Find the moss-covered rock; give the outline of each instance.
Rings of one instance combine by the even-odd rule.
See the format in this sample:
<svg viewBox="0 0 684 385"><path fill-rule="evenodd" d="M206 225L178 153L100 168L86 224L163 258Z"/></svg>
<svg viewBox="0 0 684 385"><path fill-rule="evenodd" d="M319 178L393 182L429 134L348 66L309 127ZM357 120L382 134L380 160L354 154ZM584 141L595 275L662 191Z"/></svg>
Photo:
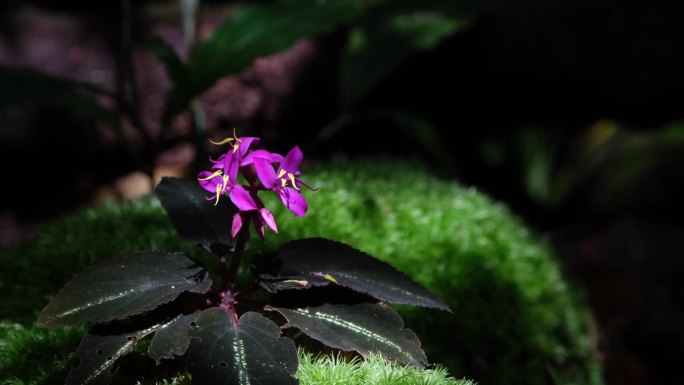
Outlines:
<svg viewBox="0 0 684 385"><path fill-rule="evenodd" d="M281 234L267 234L265 249L273 249L285 241L303 237L320 236L342 241L392 264L443 297L455 314L419 308L398 307L407 325L418 334L431 361L445 365L453 375L472 379L481 384L601 384L599 365L590 358L586 326L588 314L563 277L561 269L547 245L501 204L496 203L474 189L463 187L452 181L440 181L420 166L393 161L370 161L366 162L340 162L304 170L303 180L321 190L307 193L310 209L304 218L293 217L276 199L265 199L277 219ZM42 228L33 242L23 248L0 253L3 270L0 291L0 317L27 324L34 320L38 312L72 275L101 258L142 249L183 250L197 255L202 252L178 238L158 202L153 198L123 205L110 205L71 216Z"/></svg>

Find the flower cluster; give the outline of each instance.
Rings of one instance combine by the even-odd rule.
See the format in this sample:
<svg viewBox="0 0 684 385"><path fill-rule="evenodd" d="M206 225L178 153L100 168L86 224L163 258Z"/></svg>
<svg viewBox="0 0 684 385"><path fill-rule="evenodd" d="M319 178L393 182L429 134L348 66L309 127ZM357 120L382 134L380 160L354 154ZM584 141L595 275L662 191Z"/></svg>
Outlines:
<svg viewBox="0 0 684 385"><path fill-rule="evenodd" d="M214 144L230 144L231 148L216 160L210 159L213 165L209 171L203 171L198 174L198 181L205 190L213 194L206 199L218 202L221 196L226 194L239 211L233 218L231 234L234 238L245 224L252 220L257 233L263 238L265 226L277 233L278 228L272 213L265 207L258 195L258 191L269 190L275 192L286 207L297 216L304 216L309 205L300 191L302 186L314 190L301 181L299 167L303 159L303 154L298 146L293 147L286 156L260 149L251 149L261 140L256 137L233 137ZM238 183L238 175L243 175L242 179L246 184Z"/></svg>

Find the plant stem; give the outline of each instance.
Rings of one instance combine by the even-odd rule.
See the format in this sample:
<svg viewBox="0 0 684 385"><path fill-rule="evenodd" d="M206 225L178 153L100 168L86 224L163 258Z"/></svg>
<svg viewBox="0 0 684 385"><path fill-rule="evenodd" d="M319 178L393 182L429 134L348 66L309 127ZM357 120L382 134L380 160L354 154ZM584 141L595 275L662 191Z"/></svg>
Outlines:
<svg viewBox="0 0 684 385"><path fill-rule="evenodd" d="M219 261L220 273L222 285L223 288L227 288L230 286L229 271L227 265L227 260L226 255L223 255L219 256Z"/></svg>
<svg viewBox="0 0 684 385"><path fill-rule="evenodd" d="M228 282L231 289L235 282L237 275L241 262L241 258L245 248L247 240L248 240L250 231L249 226L253 219L253 213L246 216L242 229L239 232L237 236L237 240L231 263L230 268L228 272Z"/></svg>

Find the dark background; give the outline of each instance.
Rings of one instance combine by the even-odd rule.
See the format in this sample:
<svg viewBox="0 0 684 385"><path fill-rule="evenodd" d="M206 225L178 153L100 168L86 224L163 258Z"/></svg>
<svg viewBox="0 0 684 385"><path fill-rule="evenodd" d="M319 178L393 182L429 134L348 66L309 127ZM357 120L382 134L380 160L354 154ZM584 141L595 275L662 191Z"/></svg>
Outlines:
<svg viewBox="0 0 684 385"><path fill-rule="evenodd" d="M676 365L683 356L684 287L680 278L684 265L680 256L684 245L683 206L684 127L682 123L684 50L680 5L673 2L557 1L490 2L463 5L471 24L427 49L413 51L355 103L346 106L341 99L339 83L344 48L353 25L301 40L284 52L258 59L250 68L219 81L202 96L209 136L226 136L235 128L261 136L282 152L299 143L309 159L322 160L339 155L352 157L382 154L417 158L429 164L437 175L471 185L504 202L553 242L569 276L589 299L599 333L599 348L608 384L683 384ZM62 105L33 108L11 106L0 109L0 144L5 182L0 219L4 245L16 244L29 237L35 224L108 199L124 199L146 183L130 177L141 165L118 145L112 130ZM185 137L191 116L183 114L162 130L158 124L170 80L156 57L136 49L129 63L122 59L120 22L123 11L119 2L13 1L0 4L0 64L26 66L54 75L90 83L116 92L128 72L136 72L140 110L152 133L169 139L145 157L149 173L188 173L196 153ZM132 41L161 37L182 55L185 50L175 2L141 2L132 7ZM230 2L206 2L201 27L207 34L220 23ZM134 144L145 142L139 133L124 123ZM5 105L16 91L5 85Z"/></svg>

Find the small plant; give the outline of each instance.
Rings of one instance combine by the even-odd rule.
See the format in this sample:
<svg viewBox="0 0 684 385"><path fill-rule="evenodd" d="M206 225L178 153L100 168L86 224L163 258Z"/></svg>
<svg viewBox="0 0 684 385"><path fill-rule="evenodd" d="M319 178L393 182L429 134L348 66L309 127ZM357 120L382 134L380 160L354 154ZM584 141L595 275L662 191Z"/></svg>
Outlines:
<svg viewBox="0 0 684 385"><path fill-rule="evenodd" d="M296 384L297 354L294 340L283 334L282 329L297 328L304 334L330 347L363 355L380 354L391 361L423 368L428 361L415 334L404 327L402 319L387 303L420 306L451 311L441 299L390 265L345 244L324 238L310 238L291 241L270 254L251 249L250 234L252 226L263 242L265 229L279 232L275 218L258 195L271 190L294 215L304 216L309 207L301 189L316 190L300 180L301 150L296 146L285 156L254 148L260 140L255 137L233 137L218 143L230 145L229 151L213 162L210 170L199 173L197 181L165 177L155 191L179 235L217 256L213 264L204 263L201 258L179 252L143 251L111 258L89 268L74 277L42 311L37 322L48 327L72 326L87 322L94 324L78 347L79 364L70 370L66 384L109 384L116 371L115 362L133 350L141 339L151 337L147 352L159 365L165 360L177 360L176 370L188 370L194 384ZM281 327L275 322L283 319L287 320ZM249 264L242 262L250 254Z"/></svg>

